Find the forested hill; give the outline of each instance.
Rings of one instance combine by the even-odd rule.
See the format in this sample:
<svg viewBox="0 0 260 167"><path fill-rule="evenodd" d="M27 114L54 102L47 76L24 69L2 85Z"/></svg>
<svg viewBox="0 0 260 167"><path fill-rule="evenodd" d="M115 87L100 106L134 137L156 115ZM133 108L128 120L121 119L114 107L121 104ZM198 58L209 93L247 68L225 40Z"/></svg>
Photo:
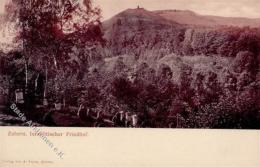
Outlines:
<svg viewBox="0 0 260 167"><path fill-rule="evenodd" d="M215 102L219 105L212 110L206 118L207 119L218 110L226 111L230 113L234 111L252 111L260 106L259 96L260 78L259 66L260 58L260 29L254 23L258 19L234 18L228 18L208 16L200 16L193 12L189 11L149 11L142 8L125 10L107 21L103 22L104 38L106 39L109 52L105 61L105 71L131 71L140 80L142 84L155 85L159 82L167 82L170 77L171 82L177 85L179 93L177 97L181 99L181 103L184 101L188 103L194 111L194 106L200 106L212 104ZM159 88L163 87L156 85Z"/></svg>
<svg viewBox="0 0 260 167"><path fill-rule="evenodd" d="M135 54L136 56L145 55L149 51L153 50L155 54L160 54L165 55L173 53L180 55L208 55L217 54L223 56L229 56L234 57L239 51L250 51L257 56L259 52L260 29L258 28L249 27L252 25L258 25L257 19L236 18L234 22L229 20L233 18L209 17L202 17L190 11L157 11L153 12L141 8L137 9L129 9L122 12L103 23L104 33L105 33L104 37L112 51L113 55L124 54ZM207 23L204 18L213 18L214 22L219 26L209 26L209 22L212 22L212 20L207 19ZM241 19L240 25L234 23ZM198 20L202 21L198 24L197 24ZM247 27L240 27L243 25ZM182 22L178 20L184 20ZM215 20L221 20L219 22Z"/></svg>

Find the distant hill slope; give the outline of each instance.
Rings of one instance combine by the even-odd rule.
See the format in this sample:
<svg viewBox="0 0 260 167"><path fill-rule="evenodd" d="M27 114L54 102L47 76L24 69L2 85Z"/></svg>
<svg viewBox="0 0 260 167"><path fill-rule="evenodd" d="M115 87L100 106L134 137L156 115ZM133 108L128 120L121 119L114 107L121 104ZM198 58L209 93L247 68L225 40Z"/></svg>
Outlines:
<svg viewBox="0 0 260 167"><path fill-rule="evenodd" d="M108 46L112 53L112 55L125 54L132 54L139 55L144 51L148 49L160 49L161 45L166 46L166 43L170 42L165 38L169 35L164 33L172 34L173 39L179 35L173 33L179 33L184 26L173 21L168 20L152 12L146 10L142 8L138 9L129 9L122 12L116 15L112 18L104 22L103 21L104 37L107 41ZM167 36L162 36L163 34Z"/></svg>
<svg viewBox="0 0 260 167"><path fill-rule="evenodd" d="M202 15L196 14L195 12L187 10L160 10L158 11L153 11L153 13L162 17L169 20L174 21L181 24L193 25L210 26L234 26L243 27L247 26L252 27L260 27L260 18L258 19L245 18L239 17L241 18L229 17L212 16Z"/></svg>
<svg viewBox="0 0 260 167"><path fill-rule="evenodd" d="M141 27L151 29L156 28L154 29L159 29L163 27L169 27L173 25L173 24L178 25L174 21L165 19L165 18L152 12L146 10L142 8L138 8L140 9L128 9L116 15L110 19L103 22L103 26L105 33L105 38L110 36L111 34L115 34L112 32L116 30L114 29L117 28L123 25L124 31L128 31L128 33L130 29L132 32L140 30Z"/></svg>
<svg viewBox="0 0 260 167"><path fill-rule="evenodd" d="M173 53L180 55L211 55L215 54L234 57L240 51L250 51L257 55L260 51L259 47L260 43L260 28L255 28L259 24L260 26L260 19L234 18L230 18L211 16L202 16L190 11L169 10L157 11L149 11L142 8L135 9L128 9L103 22L104 36L107 42L109 50L111 51L111 56L116 56L125 54L138 56L153 57L161 57Z"/></svg>

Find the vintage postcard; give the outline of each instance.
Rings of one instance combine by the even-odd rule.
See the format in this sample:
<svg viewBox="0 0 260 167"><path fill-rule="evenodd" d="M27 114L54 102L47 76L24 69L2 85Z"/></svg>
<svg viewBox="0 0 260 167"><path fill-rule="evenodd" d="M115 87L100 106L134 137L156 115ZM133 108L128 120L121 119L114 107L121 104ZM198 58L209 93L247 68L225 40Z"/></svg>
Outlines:
<svg viewBox="0 0 260 167"><path fill-rule="evenodd" d="M234 1L220 0L67 0L1 0L0 5L0 145L0 167L55 166L121 166L148 167L155 166L223 166L260 167L260 21L260 0L238 0Z"/></svg>

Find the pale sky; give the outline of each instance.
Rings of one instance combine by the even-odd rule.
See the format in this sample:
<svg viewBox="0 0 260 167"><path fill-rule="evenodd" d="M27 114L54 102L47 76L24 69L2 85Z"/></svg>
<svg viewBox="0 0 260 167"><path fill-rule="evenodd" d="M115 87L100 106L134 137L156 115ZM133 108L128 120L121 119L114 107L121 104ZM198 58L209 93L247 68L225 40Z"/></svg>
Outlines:
<svg viewBox="0 0 260 167"><path fill-rule="evenodd" d="M99 6L100 6L103 11L103 19L107 19L120 12L126 9L131 8L135 8L139 5L149 10L177 9L186 10L191 10L195 12L200 14L211 15L225 16L232 17L241 17L260 18L260 0L92 0ZM0 0L0 13L3 13L4 9L4 5L8 0Z"/></svg>

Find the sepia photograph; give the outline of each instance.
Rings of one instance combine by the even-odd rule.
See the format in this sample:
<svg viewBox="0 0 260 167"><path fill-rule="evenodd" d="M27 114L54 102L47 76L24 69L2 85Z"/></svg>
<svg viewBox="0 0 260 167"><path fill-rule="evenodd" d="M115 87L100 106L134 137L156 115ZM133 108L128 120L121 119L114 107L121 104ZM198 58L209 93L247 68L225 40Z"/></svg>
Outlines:
<svg viewBox="0 0 260 167"><path fill-rule="evenodd" d="M216 1L210 0L52 0L1 0L0 5L0 126L39 127L73 127L116 128L219 129L260 129L260 4L258 0L238 0L234 1L220 0Z"/></svg>

